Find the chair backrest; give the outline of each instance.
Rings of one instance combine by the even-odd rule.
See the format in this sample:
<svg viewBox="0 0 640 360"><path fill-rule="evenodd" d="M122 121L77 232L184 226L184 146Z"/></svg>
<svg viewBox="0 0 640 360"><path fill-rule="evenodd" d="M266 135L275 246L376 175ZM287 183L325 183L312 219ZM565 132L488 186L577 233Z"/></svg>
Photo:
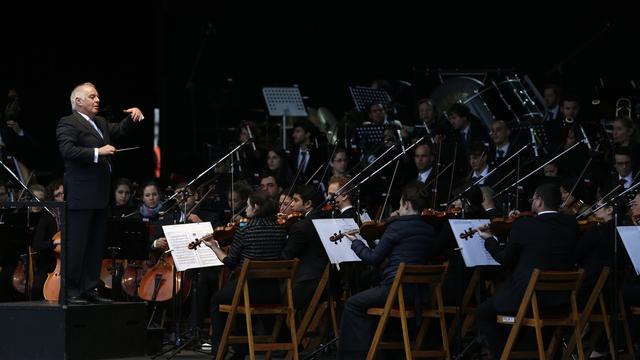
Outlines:
<svg viewBox="0 0 640 360"><path fill-rule="evenodd" d="M577 291L581 284L585 270L581 269L577 271L541 271L535 268L534 272L537 271L539 272L535 286L535 291Z"/></svg>
<svg viewBox="0 0 640 360"><path fill-rule="evenodd" d="M292 279L295 275L299 261L298 259L290 260L281 260L259 261L245 259L244 262L247 266L246 278L251 279Z"/></svg>
<svg viewBox="0 0 640 360"><path fill-rule="evenodd" d="M401 284L439 284L443 282L448 268L448 264L436 265L408 265L404 263L401 263L398 268L396 278Z"/></svg>

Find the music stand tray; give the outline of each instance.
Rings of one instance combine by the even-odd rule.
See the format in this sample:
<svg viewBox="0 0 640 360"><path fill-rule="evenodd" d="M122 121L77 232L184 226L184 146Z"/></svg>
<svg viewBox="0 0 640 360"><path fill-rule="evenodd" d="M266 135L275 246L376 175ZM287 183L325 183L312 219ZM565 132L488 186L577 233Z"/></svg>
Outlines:
<svg viewBox="0 0 640 360"><path fill-rule="evenodd" d="M104 259L111 259L111 255L106 249L110 247L117 247L121 249L118 254L117 258L130 260L147 259L149 252L149 228L139 219L109 219L107 229L107 244L105 248Z"/></svg>
<svg viewBox="0 0 640 360"><path fill-rule="evenodd" d="M283 149L286 149L286 116L308 116L302 97L298 88L296 87L264 87L262 91L270 116L282 116L282 135Z"/></svg>
<svg viewBox="0 0 640 360"><path fill-rule="evenodd" d="M370 104L378 103L383 105L386 109L391 102L391 99L387 92L383 90L368 87L356 86L350 86L349 89L350 93L358 111L360 112L365 111Z"/></svg>

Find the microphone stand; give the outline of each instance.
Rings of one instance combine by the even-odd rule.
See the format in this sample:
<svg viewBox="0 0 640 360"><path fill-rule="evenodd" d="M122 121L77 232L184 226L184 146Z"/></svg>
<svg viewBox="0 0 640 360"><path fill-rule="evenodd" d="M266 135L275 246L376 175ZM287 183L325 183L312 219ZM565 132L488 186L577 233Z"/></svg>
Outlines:
<svg viewBox="0 0 640 360"><path fill-rule="evenodd" d="M472 187L482 182L496 171L502 167L512 159L519 155L523 151L532 144L525 145L513 154L484 176L478 180L461 192L452 198L446 205L447 206L451 205L455 200L461 197L467 193Z"/></svg>
<svg viewBox="0 0 640 360"><path fill-rule="evenodd" d="M368 165L362 170L351 178L339 189L335 192L334 197L339 195L343 195L343 191L354 181L370 167L383 158L386 154L397 146L397 144L395 144L388 148L384 153L377 157ZM327 198L315 208L311 211L314 212L321 208L328 202L331 197ZM405 150L409 150L413 147L425 137L423 136L422 138ZM393 161L398 157L394 157ZM379 168L376 172L380 170ZM388 163L385 165L384 166L388 165ZM399 154L403 154L402 152Z"/></svg>
<svg viewBox="0 0 640 360"><path fill-rule="evenodd" d="M394 161L398 160L402 156L404 155L404 152L400 152L390 160L354 186L347 191L343 191L346 187L352 181L350 181L337 191L336 190L336 195L344 195L356 189L367 181L376 174L384 169ZM404 150L407 151L414 147L423 140L425 136L423 136Z"/></svg>
<svg viewBox="0 0 640 360"><path fill-rule="evenodd" d="M585 140L581 140L570 147L566 149L534 170L525 176L521 178L498 193L493 196L494 200L496 198L514 186L518 185L521 182L529 177L534 174L548 164L554 161L579 145L581 145L579 144Z"/></svg>

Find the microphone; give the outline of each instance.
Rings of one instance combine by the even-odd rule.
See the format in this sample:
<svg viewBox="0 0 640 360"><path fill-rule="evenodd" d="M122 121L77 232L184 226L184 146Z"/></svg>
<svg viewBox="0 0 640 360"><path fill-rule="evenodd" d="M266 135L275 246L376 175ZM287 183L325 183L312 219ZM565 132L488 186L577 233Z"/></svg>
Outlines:
<svg viewBox="0 0 640 360"><path fill-rule="evenodd" d="M577 125L579 126L582 136L583 136L583 140L587 146L590 152L591 150L592 152L592 147L585 131L582 125L580 124Z"/></svg>
<svg viewBox="0 0 640 360"><path fill-rule="evenodd" d="M256 147L253 135L252 134L251 130L249 125L246 125L246 129L249 137L249 141L251 142L253 152L254 151L256 151Z"/></svg>
<svg viewBox="0 0 640 360"><path fill-rule="evenodd" d="M404 141L402 137L400 129L396 129L397 134L398 136L399 142L401 146L402 151L406 158L406 151Z"/></svg>
<svg viewBox="0 0 640 360"><path fill-rule="evenodd" d="M529 128L531 139L531 143L533 147L535 157L539 157L539 153L538 144L536 138L535 131L533 128Z"/></svg>

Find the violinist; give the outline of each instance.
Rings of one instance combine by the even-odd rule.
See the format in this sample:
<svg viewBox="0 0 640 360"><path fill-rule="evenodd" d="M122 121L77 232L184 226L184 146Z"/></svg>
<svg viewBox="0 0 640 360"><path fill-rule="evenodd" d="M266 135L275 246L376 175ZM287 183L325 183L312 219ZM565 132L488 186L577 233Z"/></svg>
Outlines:
<svg viewBox="0 0 640 360"><path fill-rule="evenodd" d="M534 267L543 270L571 270L574 266L574 253L579 230L576 218L557 212L561 202L559 186L552 184L542 184L537 187L532 198L531 209L538 216L531 218L524 217L515 221L511 229L509 240L505 248L501 248L488 227L479 229L479 234L485 241L485 248L501 266L513 269L502 287L490 298L479 305L476 312L479 339L485 339L494 358L498 358L506 340L505 334L496 320L497 314L516 314ZM540 301L542 309L557 305L556 298L541 297Z"/></svg>
<svg viewBox="0 0 640 360"><path fill-rule="evenodd" d="M611 205L603 207L596 211L594 215L600 222L588 228L577 243L575 254L578 267L585 269L585 276L580 290L578 294L581 301L585 301L591 292L601 271L602 267L607 266L611 267L613 263L614 255L613 251L614 247L613 239L614 231L613 217L614 209ZM600 207L602 203L598 202L596 207ZM624 245L620 243L618 245L621 249ZM619 260L624 259L620 255ZM620 254L625 254L621 251Z"/></svg>
<svg viewBox="0 0 640 360"><path fill-rule="evenodd" d="M305 214L305 218L296 222L289 227L289 234L284 248L282 252L282 259L300 258L300 263L294 280L293 295L294 307L303 309L311 299L316 288L328 259L321 241L312 221L315 216L310 212L322 202L322 197L315 185L298 185L294 191L292 206L292 210Z"/></svg>
<svg viewBox="0 0 640 360"><path fill-rule="evenodd" d="M283 190L275 176L271 175L265 175L260 180L260 188L268 193L272 198L277 199L279 195Z"/></svg>
<svg viewBox="0 0 640 360"><path fill-rule="evenodd" d="M213 250L217 257L228 267L232 269L237 269L241 267L244 258L255 260L276 260L281 258L281 252L286 240L286 231L274 221L278 207L276 201L264 191L260 190L250 195L246 203L246 214L251 220L245 227L236 231L228 255L221 248L215 239L203 242ZM225 324L227 314L219 312L218 304L230 304L237 284L237 272L233 272L231 279L218 291L213 296L211 306L211 317L213 326L212 345L212 354L216 354ZM270 281L258 280L248 283L251 288L252 302L278 302L281 296L278 284ZM238 325L245 324L239 320ZM247 349L238 349L237 351L245 351Z"/></svg>
<svg viewBox="0 0 640 360"><path fill-rule="evenodd" d="M382 281L380 285L358 293L350 297L345 304L340 326L340 335L338 349L338 359L360 359L365 358L371 342L377 319L366 314L368 307L383 307L398 267L401 262L409 264L426 264L434 245L434 229L422 220L420 214L426 204L426 200L421 194L422 185L414 180L405 186L401 193L399 204L398 216L388 221L388 225L380 241L374 250L369 249L363 242L350 235L346 237L352 241L351 248L366 264L380 264L386 259L388 260L383 270ZM404 291L406 299L414 299L416 291L415 287L405 287Z"/></svg>
<svg viewBox="0 0 640 360"><path fill-rule="evenodd" d="M343 218L353 218L359 225L360 221L359 215L355 209L352 204L350 195L345 193L337 196L335 196L336 192L344 186L348 181L347 177L339 176L330 178L328 185L328 196L334 200L335 204L334 209L334 217Z"/></svg>
<svg viewBox="0 0 640 360"><path fill-rule="evenodd" d="M231 210L229 216L230 223L242 218L246 217L245 207L247 200L252 192L251 187L244 181L238 181L233 184L233 188L229 188L228 195L228 204Z"/></svg>
<svg viewBox="0 0 640 360"><path fill-rule="evenodd" d="M572 178L568 178L563 181L560 186L560 189L562 200L560 211L569 215L574 215L579 214L588 209L590 207L581 200L585 198L583 189L582 184L577 184L574 189L575 182L579 179ZM571 191L573 188L573 194Z"/></svg>

